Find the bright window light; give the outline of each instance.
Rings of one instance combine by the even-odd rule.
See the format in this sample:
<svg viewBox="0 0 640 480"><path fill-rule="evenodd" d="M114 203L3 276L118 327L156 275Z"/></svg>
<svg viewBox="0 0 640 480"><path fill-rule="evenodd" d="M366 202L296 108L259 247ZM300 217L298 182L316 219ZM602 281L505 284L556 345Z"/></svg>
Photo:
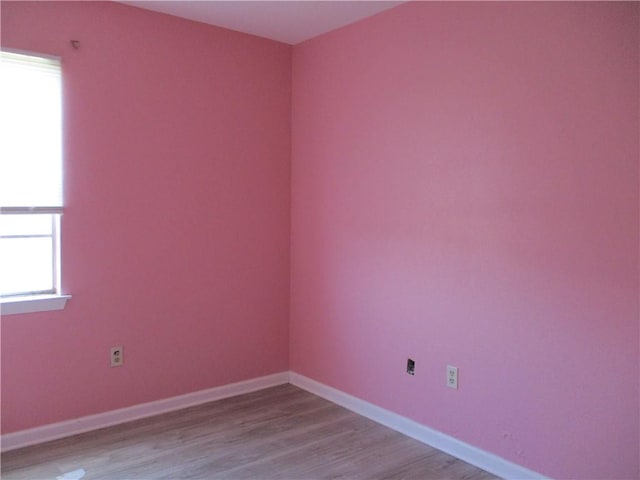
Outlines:
<svg viewBox="0 0 640 480"><path fill-rule="evenodd" d="M61 68L59 60L37 56L1 51L0 57L0 297L59 292L59 220L62 213Z"/></svg>

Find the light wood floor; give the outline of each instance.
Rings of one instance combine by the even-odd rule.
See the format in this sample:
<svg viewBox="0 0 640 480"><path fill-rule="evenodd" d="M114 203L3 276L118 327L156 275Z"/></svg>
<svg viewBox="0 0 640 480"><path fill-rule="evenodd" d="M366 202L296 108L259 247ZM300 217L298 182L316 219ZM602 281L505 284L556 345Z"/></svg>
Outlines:
<svg viewBox="0 0 640 480"><path fill-rule="evenodd" d="M225 479L323 479L327 478L372 479L402 478L411 479L444 479L488 480L496 477L432 448L291 385L283 385L178 411L2 454L2 479L54 480L59 476L82 468L86 472L82 479Z"/></svg>

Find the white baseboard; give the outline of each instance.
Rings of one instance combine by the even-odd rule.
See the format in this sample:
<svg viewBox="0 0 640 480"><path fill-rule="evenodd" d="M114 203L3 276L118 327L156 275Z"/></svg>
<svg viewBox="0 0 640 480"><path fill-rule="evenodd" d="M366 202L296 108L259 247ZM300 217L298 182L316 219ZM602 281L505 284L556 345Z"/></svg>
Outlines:
<svg viewBox="0 0 640 480"><path fill-rule="evenodd" d="M3 452L131 421L255 391L283 384L290 383L426 444L445 452L502 478L524 480L542 480L546 478L542 475L404 417L294 372L282 372L240 382L106 412L2 435L0 439L0 450Z"/></svg>
<svg viewBox="0 0 640 480"><path fill-rule="evenodd" d="M531 480L539 480L547 478L540 474L485 451L399 415L294 372L290 372L290 383L372 420L467 462L504 479Z"/></svg>
<svg viewBox="0 0 640 480"><path fill-rule="evenodd" d="M93 415L2 435L0 451L7 451L98 429L205 403L255 391L289 382L289 371L274 374L177 396Z"/></svg>

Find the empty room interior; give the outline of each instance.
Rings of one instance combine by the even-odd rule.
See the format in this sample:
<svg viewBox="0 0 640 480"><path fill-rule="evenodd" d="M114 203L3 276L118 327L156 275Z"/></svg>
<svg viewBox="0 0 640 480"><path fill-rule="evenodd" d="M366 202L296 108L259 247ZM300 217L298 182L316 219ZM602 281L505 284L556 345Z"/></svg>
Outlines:
<svg viewBox="0 0 640 480"><path fill-rule="evenodd" d="M32 114L12 133L24 108L15 98L53 98L25 81L0 84L1 136L2 149L0 190L1 428L3 479L262 478L640 479L639 223L640 217L640 2L202 2L0 1L3 77L24 68L58 86L57 131ZM46 273L43 287L25 265Z"/></svg>

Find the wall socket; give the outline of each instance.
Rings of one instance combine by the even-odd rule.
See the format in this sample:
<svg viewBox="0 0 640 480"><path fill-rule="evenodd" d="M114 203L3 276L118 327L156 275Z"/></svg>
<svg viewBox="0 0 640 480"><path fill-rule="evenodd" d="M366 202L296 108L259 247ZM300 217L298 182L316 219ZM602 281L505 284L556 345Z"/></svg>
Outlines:
<svg viewBox="0 0 640 480"><path fill-rule="evenodd" d="M415 375L415 361L409 358L407 361L407 373L411 375Z"/></svg>
<svg viewBox="0 0 640 480"><path fill-rule="evenodd" d="M447 386L454 389L458 389L458 368L453 366L448 365L447 368Z"/></svg>
<svg viewBox="0 0 640 480"><path fill-rule="evenodd" d="M123 346L119 346L110 348L110 367L118 367L123 365L124 358L123 355Z"/></svg>

